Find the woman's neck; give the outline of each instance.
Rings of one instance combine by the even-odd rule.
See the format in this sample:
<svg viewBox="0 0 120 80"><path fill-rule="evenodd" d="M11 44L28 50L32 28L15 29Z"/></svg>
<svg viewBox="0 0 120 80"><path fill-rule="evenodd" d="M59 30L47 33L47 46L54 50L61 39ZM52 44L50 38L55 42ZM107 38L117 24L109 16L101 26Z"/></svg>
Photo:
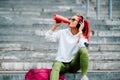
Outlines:
<svg viewBox="0 0 120 80"><path fill-rule="evenodd" d="M80 31L76 28L71 28L71 32L74 36L75 35Z"/></svg>

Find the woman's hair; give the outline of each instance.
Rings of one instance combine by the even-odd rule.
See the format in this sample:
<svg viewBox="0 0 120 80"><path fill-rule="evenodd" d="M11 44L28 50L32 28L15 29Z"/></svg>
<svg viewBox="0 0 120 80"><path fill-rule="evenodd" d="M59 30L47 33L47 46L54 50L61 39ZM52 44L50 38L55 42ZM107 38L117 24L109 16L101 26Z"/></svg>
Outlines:
<svg viewBox="0 0 120 80"><path fill-rule="evenodd" d="M83 18L84 20L83 16L79 15L77 15L79 19L79 22L83 22Z"/></svg>
<svg viewBox="0 0 120 80"><path fill-rule="evenodd" d="M78 25L80 26L80 22L83 22L84 20L84 27L82 31L85 38L87 38L89 41L90 31L90 25L89 21L85 19L85 21L83 17L84 16L78 15L77 15L79 19ZM79 27L78 26L78 28L79 28Z"/></svg>

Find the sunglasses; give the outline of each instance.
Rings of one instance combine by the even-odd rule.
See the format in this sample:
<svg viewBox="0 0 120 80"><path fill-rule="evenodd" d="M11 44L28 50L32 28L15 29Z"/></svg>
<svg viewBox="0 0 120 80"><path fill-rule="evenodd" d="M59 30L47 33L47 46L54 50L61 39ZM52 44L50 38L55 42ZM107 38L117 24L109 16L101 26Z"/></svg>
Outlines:
<svg viewBox="0 0 120 80"><path fill-rule="evenodd" d="M74 18L69 18L69 20L74 21L72 22L77 21L79 21Z"/></svg>

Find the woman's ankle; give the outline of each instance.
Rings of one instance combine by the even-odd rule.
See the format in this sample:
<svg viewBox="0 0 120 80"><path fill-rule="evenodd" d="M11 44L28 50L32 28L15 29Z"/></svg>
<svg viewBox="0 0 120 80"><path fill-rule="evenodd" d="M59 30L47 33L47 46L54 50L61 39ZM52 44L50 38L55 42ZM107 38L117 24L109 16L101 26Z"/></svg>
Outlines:
<svg viewBox="0 0 120 80"><path fill-rule="evenodd" d="M82 75L82 76L81 80L88 80L90 79L86 76L88 75Z"/></svg>
<svg viewBox="0 0 120 80"><path fill-rule="evenodd" d="M88 76L86 74L81 76L83 77L83 78Z"/></svg>

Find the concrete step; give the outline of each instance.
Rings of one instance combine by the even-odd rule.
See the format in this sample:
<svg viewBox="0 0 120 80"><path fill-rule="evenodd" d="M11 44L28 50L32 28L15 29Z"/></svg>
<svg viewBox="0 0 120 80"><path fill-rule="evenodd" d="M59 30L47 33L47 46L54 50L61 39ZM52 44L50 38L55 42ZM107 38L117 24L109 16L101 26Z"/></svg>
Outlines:
<svg viewBox="0 0 120 80"><path fill-rule="evenodd" d="M53 25L49 23L48 24L44 24L40 23L42 24L25 25L1 25L0 28L0 50L19 50L17 51L22 50L36 50L38 51L43 49L44 50L56 50L57 46L57 45L58 44L54 43L55 44L47 42L44 36L45 36L46 31ZM120 35L119 30L115 30L113 29L119 27L119 25L115 26L111 25L112 26L106 25L108 26L103 25L106 27L103 27L101 24L101 27L97 26L91 26L92 28L90 38L90 46L89 50L92 51L108 51L106 50L111 51L113 50L114 52L115 50L119 51L119 46L120 48L119 44L120 40L119 35ZM96 27L103 29L101 28L106 28L107 27L108 30L106 32L105 30L103 31L93 30L93 27L96 28L94 27L98 28ZM61 25L60 29L62 29L66 27L68 26L66 26L62 27ZM113 31L108 31L111 29ZM40 44L41 45L36 45L36 44Z"/></svg>
<svg viewBox="0 0 120 80"><path fill-rule="evenodd" d="M32 12L32 13L27 12L24 17L24 13L23 16L20 16L18 12L17 14L12 13L12 15L9 15L9 13L5 15L6 14L2 13L3 15L0 16L0 20L1 20L0 24L14 24L19 25L17 24L22 25L28 25L37 24L44 23L42 24L49 23L53 23L54 21L52 17L53 17L54 13L55 12L48 12L44 14L45 13L38 13L40 12L36 13ZM99 20L89 19L91 25L120 25L120 21L118 20L112 20L114 21L110 20ZM75 14L77 13L69 11L71 13L67 13L69 12L67 11L63 12L57 12L55 13L59 13L64 16L69 18L70 17L74 15Z"/></svg>
<svg viewBox="0 0 120 80"><path fill-rule="evenodd" d="M67 17L70 17L76 14L76 12L71 10L73 9L71 8L76 8L73 6L56 6L58 7L53 7L43 8L39 7L41 8L32 8L34 9L29 8L31 9L27 8L28 9L24 8L20 9L22 8L18 9L20 8L15 8L13 11L11 8L7 8L3 9L5 8L0 8L0 15L3 16L12 17L16 16L21 17L35 17L44 18L42 17L47 18L45 17L50 18L51 18L53 14L58 13L56 14L60 14ZM82 10L81 11L82 13Z"/></svg>
<svg viewBox="0 0 120 80"><path fill-rule="evenodd" d="M37 51L44 50L48 50L46 51L51 50L57 50L58 43L57 45L57 43L47 42L45 38L43 37L37 37L33 36L35 37L28 36L30 37L26 36L1 36L0 41L0 50L9 50L7 51L12 50L17 50L15 51L24 50ZM112 37L107 38L103 38L98 37L94 38L91 38L90 42L91 41L89 48L90 51L120 51L119 49L120 45L119 42L120 38L118 37L114 38L114 36L112 40ZM115 41L114 42L114 43L111 42Z"/></svg>
<svg viewBox="0 0 120 80"><path fill-rule="evenodd" d="M112 42L110 43L114 42L113 43L115 42L120 42L119 39L120 41L120 38L118 37L113 37L115 36L111 37L97 37L91 36L90 38L90 42L95 43L105 43L109 42L107 43Z"/></svg>
<svg viewBox="0 0 120 80"><path fill-rule="evenodd" d="M117 36L115 37L120 36L120 34L119 30L114 30L114 29L110 31L108 30L103 30L105 31L99 30L91 30L90 35L91 36L104 37L113 37Z"/></svg>
<svg viewBox="0 0 120 80"><path fill-rule="evenodd" d="M114 30L118 30L119 32L120 28L120 25L106 25L108 24L104 25L98 25L100 24L96 25L91 24L91 32L92 30L95 31L99 31L104 30L102 31Z"/></svg>
<svg viewBox="0 0 120 80"><path fill-rule="evenodd" d="M107 19L109 20L105 19L107 20L98 20L88 19L91 25L97 25L101 26L101 25L105 26L103 25L112 25L112 26L116 25L120 25L120 23L119 19L117 19L113 20L115 19L111 20Z"/></svg>
<svg viewBox="0 0 120 80"><path fill-rule="evenodd" d="M39 24L43 23L44 24L48 23L49 24L54 22L54 20L52 18L53 15L51 15L51 18L42 18L36 17L38 18L34 17L19 17L15 16L9 17L10 16L1 17L1 20L0 24L9 24L12 25L10 24L21 25L28 25Z"/></svg>
<svg viewBox="0 0 120 80"><path fill-rule="evenodd" d="M44 24L39 27L37 28L32 27L26 28L24 28L20 27L22 28L13 28L15 29L11 28L13 29L7 28L0 28L0 36L9 35L7 36L11 35L14 35L23 36L21 35L26 36L24 35L29 36L37 36L35 35L40 36L45 36L46 32L49 30L52 25L47 25L45 26ZM105 31L97 30L91 30L90 34L91 38L92 36L96 37L94 36L101 37L119 37L120 35L120 31L116 30L108 31L110 30L103 30ZM66 26L62 27L61 25L59 29L62 29L63 27L63 29L68 27Z"/></svg>
<svg viewBox="0 0 120 80"><path fill-rule="evenodd" d="M39 60L36 60L35 62L34 58L32 61L1 61L1 64L0 71L11 71L16 70L14 71L19 71L24 70L22 71L27 70L28 70L32 68L52 68L53 61L49 61L43 62ZM120 61L100 61L94 60L96 61L90 61L89 64L89 70L119 70L120 66Z"/></svg>
<svg viewBox="0 0 120 80"><path fill-rule="evenodd" d="M1 65L0 70L5 70L3 71L9 70L7 71L16 70L28 70L32 68L50 68L52 67L52 63L55 61L56 51L44 50L46 51L40 51L42 52L36 51L0 51L0 61ZM118 52L107 52L109 51L104 52L100 51L102 52L89 52L89 60L90 58L89 69L92 70L105 70L109 69L110 70L119 69L120 67L120 53Z"/></svg>
<svg viewBox="0 0 120 80"><path fill-rule="evenodd" d="M30 17L28 16L43 17L49 17L51 16L48 16L49 14L45 16L44 13L45 12L51 12L51 10L54 14L57 10L58 13L60 13L59 11L65 12L64 11L70 12L65 14L63 13L61 13L69 17L70 16L73 14L69 15L67 14L70 14L72 12L74 14L79 13L85 16L86 15L85 10L85 4L81 4L81 1L80 0L70 1L72 0L68 1L69 0L65 1L41 1L37 0L35 1L29 0L31 1L24 0L26 1L22 0L18 1L14 0L6 1L2 0L0 1L1 5L0 6L2 11L0 11L0 15L4 16L8 15L6 16L24 16L22 17L26 16ZM101 7L103 7L103 10L101 10L101 19L107 19L108 17L108 13L107 15L108 10L104 10L107 9L107 2L105 1L101 1ZM118 19L120 18L119 16L119 12L117 12L117 14L114 13L114 11L119 11L119 8L115 7L115 9L113 5L113 8L113 18ZM96 6L91 6L89 11L91 12L89 13L93 12L95 13L94 7ZM91 16L91 14L87 17L96 19L96 14L94 15L92 14ZM117 4L119 4L120 1L114 2L113 0L113 4L115 3L116 4L115 6L117 6ZM8 8L4 10L3 8ZM3 5L6 4L6 6ZM105 12L105 14L102 13Z"/></svg>
<svg viewBox="0 0 120 80"><path fill-rule="evenodd" d="M114 0L113 2L112 0L113 9L115 8L119 8L116 6L119 6L120 2L119 0Z"/></svg>
<svg viewBox="0 0 120 80"><path fill-rule="evenodd" d="M3 8L7 9L5 8L10 8L10 11L11 9L14 13L15 11L17 12L21 11L19 12L35 11L35 12L44 11L42 12L46 11L44 12L52 10L53 11L60 11L58 10L62 11L68 9L66 10L71 9L73 9L79 7L81 8L83 6L81 4L77 4L77 2L75 1L70 1L72 0L68 1L69 0L65 1L57 1L59 2L55 1L45 1L45 3L41 1L29 1L27 0L23 1L19 0L21 1L16 0L12 0L8 1L0 1L1 5L0 4L0 8L2 8L2 9L0 9L1 10L5 11L3 10ZM6 6L3 5L6 4ZM64 10L61 10L62 9Z"/></svg>
<svg viewBox="0 0 120 80"><path fill-rule="evenodd" d="M47 0L43 1L45 0L35 0L37 1L29 0L30 1L26 0L19 0L21 1L17 0L13 0L7 1L1 0L1 3L8 4L15 6L21 5L24 4L24 6L29 5L33 5L46 4L76 4L76 0L72 1L74 0L68 0L64 1L56 0L58 1L50 0L52 1Z"/></svg>
<svg viewBox="0 0 120 80"><path fill-rule="evenodd" d="M15 35L1 35L0 38L1 36L0 41L1 42L25 42L38 43L43 43L47 42L47 41L44 36L28 35L27 34L23 35L17 35L13 34ZM111 37L107 36L108 37L101 36L103 37L97 36L91 36L90 38L90 42L95 43L110 43L114 42L112 43L117 42L117 43L120 42L120 38L117 36L113 37L115 36L109 36ZM41 35L43 35L42 32Z"/></svg>
<svg viewBox="0 0 120 80"><path fill-rule="evenodd" d="M28 11L33 12L31 11L40 12L49 12L60 11L64 11L74 9L79 9L80 8L81 9L85 8L83 7L79 4L73 4L75 3L69 4L70 3L66 4L59 4L61 3L55 4L54 3L50 4L52 3L48 4L36 3L39 5L34 5L34 7L31 3L29 6L27 6L23 4L22 3L20 7L20 4L19 7L14 6L6 7L8 6L1 7L0 5L0 11L4 11L2 12L6 11L10 11L11 13L11 11L16 12L28 12L26 11L30 12ZM33 0L32 4L34 2ZM57 9L59 10L54 10ZM79 8L77 8L78 6Z"/></svg>
<svg viewBox="0 0 120 80"><path fill-rule="evenodd" d="M10 50L12 51L0 51L0 60L3 61L9 61L10 59L10 62L19 61L17 62L24 61L22 62L27 61L39 61L39 60L44 62L49 61L54 61L55 60L56 52L57 51L48 51L50 50L46 51L48 50L44 51L40 50L42 51L14 51ZM120 59L120 53L116 51L117 52L104 52L106 51L102 52L89 51L89 57L92 62L92 60L95 61L93 60L100 61L119 61Z"/></svg>
<svg viewBox="0 0 120 80"><path fill-rule="evenodd" d="M119 77L120 73L119 71L89 71L88 74L89 79L92 80L120 80L120 75ZM0 73L0 80L17 80L15 79L20 80L24 80L25 78L25 73L26 75L27 71L3 71L1 72ZM78 73L65 73L64 75L67 79L68 80L80 80L81 78L81 72L76 72Z"/></svg>
<svg viewBox="0 0 120 80"><path fill-rule="evenodd" d="M21 30L22 32L26 32L26 34L31 31L33 33L34 32L37 34L35 35L40 35L40 32L41 34L43 30L43 32L49 30L52 26L54 22L54 20L50 19L40 19L39 18L40 22L38 20L38 24L37 22L35 23L29 23L31 24L25 23L26 24L22 23L17 25L17 23L13 24L14 23L9 24L4 22L5 21L2 22L1 20L0 29L0 30L4 30L4 31L10 30L16 32L14 31L18 31L18 34ZM112 35L114 32L114 31L118 33L115 34L119 34L118 30L119 32L120 28L120 25L116 24L117 25L113 24L107 24L109 23L106 24L101 22L96 24L97 23L92 23L97 20L93 20L93 22L90 20L89 19L90 22L91 36L93 35L94 36L98 35L98 32L104 31L104 33L103 34L107 32L107 36L110 30L111 31L113 32ZM65 24L63 24L59 27L57 28L59 29L63 29L69 27ZM9 33L10 31L7 32Z"/></svg>

